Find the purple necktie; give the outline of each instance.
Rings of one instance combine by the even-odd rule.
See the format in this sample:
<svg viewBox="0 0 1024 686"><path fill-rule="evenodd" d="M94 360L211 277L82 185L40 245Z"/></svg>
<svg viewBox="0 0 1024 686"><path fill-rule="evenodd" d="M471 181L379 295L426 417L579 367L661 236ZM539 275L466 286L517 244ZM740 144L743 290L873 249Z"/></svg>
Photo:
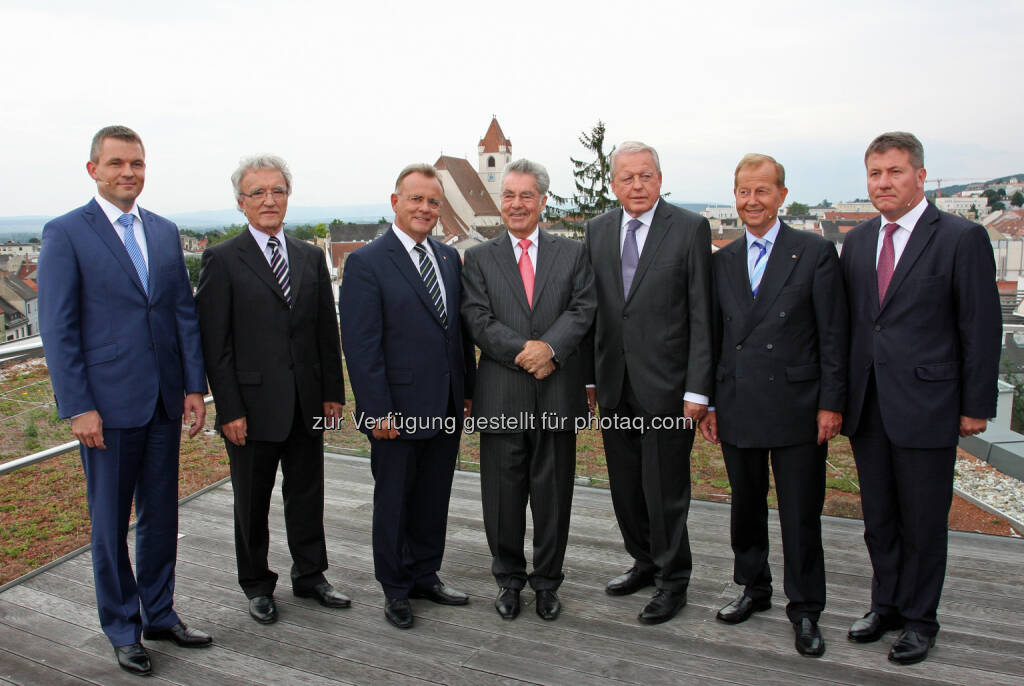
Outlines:
<svg viewBox="0 0 1024 686"><path fill-rule="evenodd" d="M636 230L642 226L642 222L636 219L631 219L627 224L627 231L623 246L621 259L622 265L622 276L624 291L624 297L628 297L633 279L639 262L639 253L636 238Z"/></svg>
<svg viewBox="0 0 1024 686"><path fill-rule="evenodd" d="M900 228L899 224L893 223L889 223L884 226L885 234L882 249L880 253L877 265L877 282L880 306L883 301L893 275L895 266L895 252L893 240L893 233Z"/></svg>

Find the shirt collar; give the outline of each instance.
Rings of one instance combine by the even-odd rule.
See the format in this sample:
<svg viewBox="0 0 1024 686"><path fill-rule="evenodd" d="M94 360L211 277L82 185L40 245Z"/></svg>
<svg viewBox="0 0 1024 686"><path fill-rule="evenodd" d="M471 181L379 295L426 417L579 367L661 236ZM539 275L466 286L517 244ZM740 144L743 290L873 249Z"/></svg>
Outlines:
<svg viewBox="0 0 1024 686"><path fill-rule="evenodd" d="M96 193L94 199L112 224L116 224L120 216L126 213L109 201L101 196L100 194ZM126 214L130 214L141 222L141 215L137 203L133 203L131 210Z"/></svg>
<svg viewBox="0 0 1024 686"><path fill-rule="evenodd" d="M649 210L636 217L637 220L641 221L644 227L650 227L652 224L654 214L660 201L660 197ZM621 226L624 229L633 218L623 208Z"/></svg>
<svg viewBox="0 0 1024 686"><path fill-rule="evenodd" d="M402 244L408 254L412 254L418 244L415 240L393 223L391 228ZM425 238L422 244L426 250L428 254L432 255L433 251L430 245L429 240Z"/></svg>
<svg viewBox="0 0 1024 686"><path fill-rule="evenodd" d="M912 232L917 223L927 208L927 199L923 197L918 204L897 220L894 222L890 222L883 216L881 217L880 228L880 233L884 228L887 223L896 223L903 229Z"/></svg>
<svg viewBox="0 0 1024 686"><path fill-rule="evenodd" d="M266 253L267 248L270 235L257 229L250 224L249 223L248 228L250 233L256 241L262 251ZM283 229L276 234L274 234L278 239L281 246L286 250L285 244L285 237Z"/></svg>
<svg viewBox="0 0 1024 686"><path fill-rule="evenodd" d="M777 217L774 225L763 236L759 238L755 236L747 229L745 231L747 242L747 249L749 250L755 241L767 241L768 245L773 245L777 241L777 237L781 227L781 222Z"/></svg>
<svg viewBox="0 0 1024 686"><path fill-rule="evenodd" d="M538 246L539 229L538 225L526 238L531 241L531 246ZM519 247L519 243L520 239L516 237L510 232L508 232L508 236L511 241L514 248Z"/></svg>

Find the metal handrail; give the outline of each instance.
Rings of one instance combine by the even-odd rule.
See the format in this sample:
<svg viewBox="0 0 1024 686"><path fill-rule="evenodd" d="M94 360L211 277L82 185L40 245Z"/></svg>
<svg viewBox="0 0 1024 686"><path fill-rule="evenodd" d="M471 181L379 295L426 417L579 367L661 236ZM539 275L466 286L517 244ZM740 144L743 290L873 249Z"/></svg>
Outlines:
<svg viewBox="0 0 1024 686"><path fill-rule="evenodd" d="M78 448L81 441L75 440L56 446L1 464L0 465L0 475L2 475L49 459L69 452ZM213 399L212 395L204 396L204 404L209 405Z"/></svg>

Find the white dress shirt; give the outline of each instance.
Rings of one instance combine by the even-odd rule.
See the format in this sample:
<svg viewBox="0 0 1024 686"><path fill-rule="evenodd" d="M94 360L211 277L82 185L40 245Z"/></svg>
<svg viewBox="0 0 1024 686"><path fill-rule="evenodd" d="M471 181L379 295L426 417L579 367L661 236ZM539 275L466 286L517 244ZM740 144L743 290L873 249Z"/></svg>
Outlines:
<svg viewBox="0 0 1024 686"><path fill-rule="evenodd" d="M120 240L124 243L125 239L125 228L118 221L121 215L127 214L97 193L94 198L110 222ZM131 210L127 213L133 216L133 224L132 231L148 270L149 263L147 242L138 206L134 202Z"/></svg>
<svg viewBox="0 0 1024 686"><path fill-rule="evenodd" d="M894 231L892 236L894 251L894 267L898 262L908 242L913 229L927 208L927 199L923 198L918 204L895 222L889 222L883 215L881 218L876 250L876 268L882 250L885 232L884 227L890 223L896 223L901 227Z"/></svg>
<svg viewBox="0 0 1024 686"><path fill-rule="evenodd" d="M538 249L539 227L535 227L534 231L526 238L531 242L528 249L528 253L535 275L536 271ZM519 244L520 239L516 237L509 231L508 236L512 243L517 265L521 259L522 249Z"/></svg>
<svg viewBox="0 0 1024 686"><path fill-rule="evenodd" d="M753 272L760 250L754 248L754 242L758 241L766 245L766 255L762 258L766 263L770 256L774 245L781 227L781 222L777 218L774 224L761 238L754 235L747 229L745 233L747 241L747 249L748 277Z"/></svg>
<svg viewBox="0 0 1024 686"><path fill-rule="evenodd" d="M635 218L643 224L635 230L635 235L638 253L638 256L642 254L648 232L653 220L653 216L660 201L659 199L652 208ZM623 210L620 228L620 256L621 256L627 233L627 224L634 219L624 210Z"/></svg>
<svg viewBox="0 0 1024 686"><path fill-rule="evenodd" d="M401 242L413 263L418 274L420 270L420 262L419 253L415 251L415 247L419 244L410 236L394 224L392 224L392 230ZM426 251L427 256L434 268L442 299L447 310L446 290L437 258L431 246L429 241L425 239L422 243Z"/></svg>
<svg viewBox="0 0 1024 686"><path fill-rule="evenodd" d="M271 264L272 252L268 245L270 235L257 229L250 224L248 227L250 233L256 241L270 266ZM286 267L289 263L284 230L282 229L275 235L278 239L279 243L279 247L278 251L284 261Z"/></svg>

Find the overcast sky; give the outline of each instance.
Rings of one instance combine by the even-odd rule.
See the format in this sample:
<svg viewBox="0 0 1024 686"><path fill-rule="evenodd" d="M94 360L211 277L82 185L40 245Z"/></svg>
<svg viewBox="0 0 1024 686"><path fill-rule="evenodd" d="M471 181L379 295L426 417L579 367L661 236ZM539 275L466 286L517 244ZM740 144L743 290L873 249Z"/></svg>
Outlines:
<svg viewBox="0 0 1024 686"><path fill-rule="evenodd" d="M770 153L786 166L790 199L809 203L865 196L862 151L878 132L896 129L912 130L924 142L930 178L992 177L1024 171L1024 99L1021 95L1019 37L1024 26L1024 1L910 2L891 0L771 2L747 0L691 3L674 0L462 2L195 1L123 3L115 7L62 0L1 0L0 57L6 75L0 93L0 115L7 154L0 168L1 216L61 213L85 202L96 187L84 170L91 135L105 124L124 123L140 133L147 148L147 181L140 205L165 213L232 207L229 177L241 156L266 150L284 156L295 175L294 205L337 205L386 202L399 168L413 161L433 162L442 153L477 160L476 144L495 113L517 156L529 157L549 167L554 192L571 191L569 156L585 156L576 136L602 118L612 143L635 138L656 146L661 156L665 189L677 202L730 200L733 166L745 152Z"/></svg>

